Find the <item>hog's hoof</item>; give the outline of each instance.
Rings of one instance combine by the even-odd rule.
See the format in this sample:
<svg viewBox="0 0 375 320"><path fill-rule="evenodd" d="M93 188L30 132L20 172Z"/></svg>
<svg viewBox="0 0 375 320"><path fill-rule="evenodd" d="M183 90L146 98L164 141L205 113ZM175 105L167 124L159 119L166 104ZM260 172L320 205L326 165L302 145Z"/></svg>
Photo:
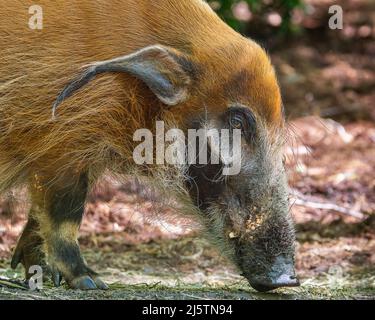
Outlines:
<svg viewBox="0 0 375 320"><path fill-rule="evenodd" d="M83 268L86 270L81 275L74 277L66 277L55 267L51 267L52 282L54 283L55 287L59 287L61 283L63 278L67 281L66 282L70 289L83 290L106 290L110 288L98 277L97 273L93 271L87 267Z"/></svg>
<svg viewBox="0 0 375 320"><path fill-rule="evenodd" d="M107 290L108 286L98 277L93 277L93 278L87 275L86 276L82 276L74 279L68 282L69 287L73 289L84 290Z"/></svg>

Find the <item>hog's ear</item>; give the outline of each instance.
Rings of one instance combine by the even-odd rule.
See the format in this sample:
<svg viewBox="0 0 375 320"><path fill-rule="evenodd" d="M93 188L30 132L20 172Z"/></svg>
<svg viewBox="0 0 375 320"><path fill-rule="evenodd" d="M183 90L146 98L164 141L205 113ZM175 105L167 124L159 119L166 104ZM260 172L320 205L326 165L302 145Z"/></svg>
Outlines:
<svg viewBox="0 0 375 320"><path fill-rule="evenodd" d="M97 74L108 73L126 73L132 75L144 82L157 97L165 104L169 106L176 105L184 101L187 97L192 74L194 68L192 62L184 55L174 49L157 45L147 47L132 54L105 61L99 62L85 66L83 71L77 78L67 85L59 95L56 100L53 107L53 115L60 104L74 93L95 78Z"/></svg>

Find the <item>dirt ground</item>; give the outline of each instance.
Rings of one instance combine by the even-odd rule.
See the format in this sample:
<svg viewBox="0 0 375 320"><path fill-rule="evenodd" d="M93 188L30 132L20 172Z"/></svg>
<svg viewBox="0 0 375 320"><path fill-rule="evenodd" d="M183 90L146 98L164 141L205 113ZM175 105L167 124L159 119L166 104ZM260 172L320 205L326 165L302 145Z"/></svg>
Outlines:
<svg viewBox="0 0 375 320"><path fill-rule="evenodd" d="M302 284L301 288L285 289L280 289L272 293L260 294L251 289L243 278L239 276L233 266L224 259L211 245L199 238L185 237L178 240L166 240L134 246L125 246L119 238L118 248L113 249L113 239L100 250L85 249L84 253L89 264L94 266L101 272L103 279L110 283L110 290L106 291L84 292L52 287L48 282L42 291L36 292L31 292L27 290L11 288L7 285L0 288L0 299L186 299L190 300L223 299L248 299L252 300L267 299L374 299L375 270L367 270L354 264L349 267L340 263L329 261L328 270L312 271L315 277L310 277L302 271ZM303 250L299 260L305 255L317 255L317 259L322 259L324 255L337 251L354 250L358 248L356 242L350 244L345 241L337 247L335 242L327 241L323 244L316 244L308 246ZM1 273L11 279L16 277L21 279L20 270L10 271L5 261L0 264ZM352 252L352 257L357 252Z"/></svg>
<svg viewBox="0 0 375 320"><path fill-rule="evenodd" d="M4 198L0 207L0 299L242 299L375 299L375 86L375 8L370 0L348 0L342 2L346 13L345 26L341 31L329 31L322 27L323 16L332 0L309 0L316 11L304 20L304 25L310 28L305 36L270 51L279 76L289 121L288 130L287 165L291 190L290 196L291 212L295 221L298 241L296 267L302 284L300 288L279 289L272 293L260 294L251 289L232 264L204 239L197 223L184 217L177 217L167 208L155 208L145 191L148 186L140 186L131 180L123 185L108 179L93 191L87 204L80 242L87 261L110 285L110 290L103 292L82 292L53 287L46 282L42 291L32 292L23 288L21 268L10 270L11 252L24 225L28 204L24 189L14 195L24 201L12 208L12 202ZM11 210L18 212L12 217L8 217Z"/></svg>
<svg viewBox="0 0 375 320"><path fill-rule="evenodd" d="M44 290L37 293L12 287L15 283L0 280L0 298L15 299L162 299L366 299L375 299L375 183L373 169L375 165L375 126L372 122L359 121L342 125L333 121L314 117L298 118L290 123L294 137L287 150L287 163L291 188L291 211L295 221L298 241L296 267L302 286L298 288L280 289L273 293L263 294L256 293L237 272L233 265L202 237L199 225L194 221L176 215L167 208L154 212L154 204L147 196L147 188L131 180L122 185L108 179L95 189L89 199L80 242L89 265L95 268L110 285L110 291L83 293L62 288L56 289L46 282ZM10 253L24 222L24 217L20 212L16 217L0 220L0 273L3 280L22 279L22 269L9 270ZM328 204L338 206L328 210L323 207ZM25 207L19 206L18 211L25 211ZM345 209L343 214L339 209Z"/></svg>

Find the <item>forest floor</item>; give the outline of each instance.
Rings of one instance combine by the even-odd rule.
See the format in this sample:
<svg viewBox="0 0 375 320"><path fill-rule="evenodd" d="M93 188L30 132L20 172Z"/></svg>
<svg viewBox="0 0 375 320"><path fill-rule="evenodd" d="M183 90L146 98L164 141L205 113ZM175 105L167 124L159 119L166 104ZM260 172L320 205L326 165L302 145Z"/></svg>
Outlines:
<svg viewBox="0 0 375 320"><path fill-rule="evenodd" d="M375 299L375 93L373 89L375 85L375 32L368 33L367 25L374 22L374 10L370 10L371 2L366 0L347 0L343 2L346 11L345 28L338 34L331 30L323 34L319 18L307 20L306 24L318 26L308 35L270 53L278 71L288 117L293 119L289 122L289 140L286 152L291 192L291 212L295 221L298 239L296 262L297 273L301 281L302 287L279 289L271 293L261 294L254 291L220 252L204 239L196 222L183 217L177 218L166 208L154 215L152 202L133 181L121 185L107 181L91 195L87 205L80 241L84 256L91 267L100 273L110 286L110 290L103 292L82 292L53 287L46 282L43 290L34 293L22 287L23 272L21 268L10 270L11 252L23 227L28 204L15 206L17 213L11 219L8 215L10 203L5 198L0 207L0 299L271 299ZM327 11L330 0L309 0L318 15Z"/></svg>
<svg viewBox="0 0 375 320"><path fill-rule="evenodd" d="M247 283L225 259L205 241L198 238L185 237L177 240L166 240L134 246L128 246L118 243L118 248L114 247L111 239L107 249L96 250L92 248L84 250L84 254L89 264L96 267L103 277L110 285L110 290L85 292L60 288L55 288L47 282L42 291L34 292L24 289L19 289L0 284L0 299L176 299L200 300L213 299L248 299L252 300L267 299L374 299L375 269L368 270L363 266L354 266L350 268L342 268L340 262L331 266L327 270L316 272L313 278L303 272L299 274L303 284L300 288L279 289L271 293L258 293L249 287ZM314 250L322 252L315 258L323 259L322 255L332 251L348 250L351 246L343 240L339 247L336 242L326 240L325 244L314 244ZM3 261L0 265L0 273L10 279L16 278L21 279L21 270L10 271L8 267L9 261ZM300 250L309 254L314 254L312 249ZM347 247L341 250L341 245Z"/></svg>
<svg viewBox="0 0 375 320"><path fill-rule="evenodd" d="M111 290L103 292L84 292L54 288L48 282L42 291L34 292L14 287L14 280L23 278L23 269L9 270L11 251L24 222L24 217L21 213L15 217L1 220L0 227L0 298L17 299L208 299L375 299L375 183L373 169L375 165L375 127L373 123L363 121L341 125L331 120L308 117L292 121L293 134L300 136L288 149L288 164L291 189L291 212L296 223L298 245L296 262L297 272L302 284L299 288L279 289L272 293L262 294L255 292L238 273L233 265L202 237L199 226L195 221L176 216L166 208L155 215L153 202L148 197L143 187L131 180L123 185L107 181L91 195L86 210L80 242L88 264L98 271L110 286ZM323 206L328 204L338 206L328 210ZM343 208L345 213L339 212Z"/></svg>

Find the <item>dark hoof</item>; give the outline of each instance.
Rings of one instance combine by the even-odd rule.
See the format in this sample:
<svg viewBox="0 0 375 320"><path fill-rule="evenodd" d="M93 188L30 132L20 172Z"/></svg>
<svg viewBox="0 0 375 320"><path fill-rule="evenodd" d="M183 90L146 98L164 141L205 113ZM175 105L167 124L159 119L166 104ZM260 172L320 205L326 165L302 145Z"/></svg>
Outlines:
<svg viewBox="0 0 375 320"><path fill-rule="evenodd" d="M12 257L11 263L11 267L12 269L16 269L19 263L21 263L23 255L23 253L22 249L17 246Z"/></svg>
<svg viewBox="0 0 375 320"><path fill-rule="evenodd" d="M98 289L103 290L107 290L109 289L108 285L104 282L98 277L95 277L94 280L96 285Z"/></svg>
<svg viewBox="0 0 375 320"><path fill-rule="evenodd" d="M72 280L68 283L70 288L74 289L83 290L107 290L108 286L98 277L91 278L90 276L82 276L80 277Z"/></svg>
<svg viewBox="0 0 375 320"><path fill-rule="evenodd" d="M55 287L59 287L61 285L62 277L61 273L56 269L53 269L49 272L51 272L51 275L52 281Z"/></svg>
<svg viewBox="0 0 375 320"><path fill-rule="evenodd" d="M88 276L84 276L71 280L69 283L70 288L74 289L83 290L96 290L97 288L97 287L94 281Z"/></svg>

